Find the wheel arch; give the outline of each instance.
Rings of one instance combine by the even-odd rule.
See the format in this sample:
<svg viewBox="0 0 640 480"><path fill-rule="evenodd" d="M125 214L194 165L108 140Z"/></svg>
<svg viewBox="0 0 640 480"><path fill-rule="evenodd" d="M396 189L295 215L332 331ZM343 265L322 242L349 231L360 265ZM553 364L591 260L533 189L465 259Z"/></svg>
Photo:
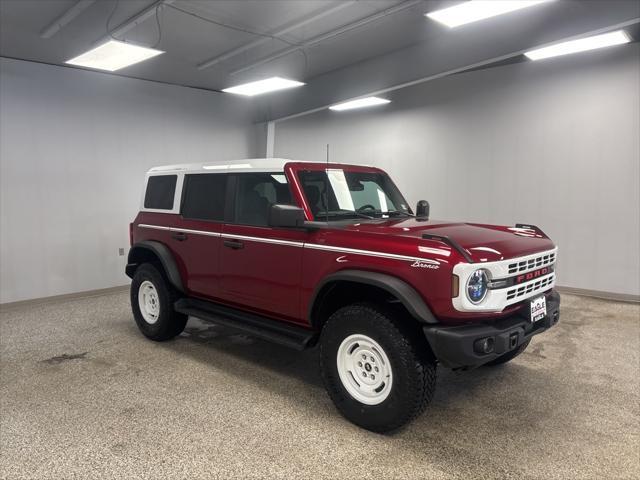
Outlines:
<svg viewBox="0 0 640 480"><path fill-rule="evenodd" d="M174 257L166 245L156 241L147 240L135 243L129 251L127 265L124 272L132 279L136 270L142 263L153 262L159 263L170 283L180 292L184 293L185 291L181 276Z"/></svg>
<svg viewBox="0 0 640 480"><path fill-rule="evenodd" d="M337 287L346 288L356 288L360 293L364 287L379 292L384 292L393 299L397 300L408 313L412 317L418 322L424 324L434 324L438 322L428 306L415 289L403 280L388 274L361 270L345 270L328 275L320 282L313 293L307 312L308 320L312 326L318 328L326 317L323 313L323 305Z"/></svg>

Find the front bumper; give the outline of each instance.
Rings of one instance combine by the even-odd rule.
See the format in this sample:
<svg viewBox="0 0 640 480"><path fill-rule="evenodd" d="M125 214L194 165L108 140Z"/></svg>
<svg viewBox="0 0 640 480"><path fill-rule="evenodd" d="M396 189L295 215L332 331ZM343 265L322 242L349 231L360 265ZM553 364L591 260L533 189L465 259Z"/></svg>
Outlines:
<svg viewBox="0 0 640 480"><path fill-rule="evenodd" d="M544 318L532 324L528 318L528 302L522 309L512 316L490 322L455 326L424 326L424 333L437 359L445 366L451 368L473 368L488 362L518 347L535 335L544 332L559 321L560 295L553 289L550 294L546 296L547 314ZM487 338L493 338L493 351L489 353L479 353L474 347L475 342Z"/></svg>

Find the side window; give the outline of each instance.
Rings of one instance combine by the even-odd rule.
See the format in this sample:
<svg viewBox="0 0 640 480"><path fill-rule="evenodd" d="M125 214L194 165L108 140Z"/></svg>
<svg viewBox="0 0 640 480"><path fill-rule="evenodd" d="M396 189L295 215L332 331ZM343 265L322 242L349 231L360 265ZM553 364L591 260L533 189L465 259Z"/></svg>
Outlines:
<svg viewBox="0 0 640 480"><path fill-rule="evenodd" d="M181 213L184 218L215 221L222 221L224 218L224 212L227 178L228 176L224 174L189 174L185 176Z"/></svg>
<svg viewBox="0 0 640 480"><path fill-rule="evenodd" d="M144 208L155 209L162 209L171 210L173 207L175 191L177 179L177 175L156 175L148 178L147 186L145 194L144 204Z"/></svg>
<svg viewBox="0 0 640 480"><path fill-rule="evenodd" d="M292 196L285 175L281 173L249 173L237 175L238 179L235 207L235 223L249 225L264 226L268 224L269 207L274 204L293 204Z"/></svg>

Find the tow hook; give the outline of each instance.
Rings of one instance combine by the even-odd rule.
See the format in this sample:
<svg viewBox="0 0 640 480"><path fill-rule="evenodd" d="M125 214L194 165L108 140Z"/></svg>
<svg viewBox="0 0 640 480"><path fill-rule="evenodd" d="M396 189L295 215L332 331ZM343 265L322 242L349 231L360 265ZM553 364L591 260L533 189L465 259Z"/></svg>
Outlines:
<svg viewBox="0 0 640 480"><path fill-rule="evenodd" d="M509 347L510 349L514 349L517 345L518 341L518 333L516 332L517 333L512 333L509 338Z"/></svg>

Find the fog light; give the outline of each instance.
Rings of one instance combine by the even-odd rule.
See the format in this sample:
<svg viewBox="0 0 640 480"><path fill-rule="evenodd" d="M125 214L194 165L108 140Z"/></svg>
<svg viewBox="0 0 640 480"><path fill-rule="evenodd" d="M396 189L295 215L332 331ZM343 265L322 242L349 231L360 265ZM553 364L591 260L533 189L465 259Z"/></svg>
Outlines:
<svg viewBox="0 0 640 480"><path fill-rule="evenodd" d="M492 352L494 348L494 337L489 337L481 339L474 341L474 352L482 354L487 354Z"/></svg>

